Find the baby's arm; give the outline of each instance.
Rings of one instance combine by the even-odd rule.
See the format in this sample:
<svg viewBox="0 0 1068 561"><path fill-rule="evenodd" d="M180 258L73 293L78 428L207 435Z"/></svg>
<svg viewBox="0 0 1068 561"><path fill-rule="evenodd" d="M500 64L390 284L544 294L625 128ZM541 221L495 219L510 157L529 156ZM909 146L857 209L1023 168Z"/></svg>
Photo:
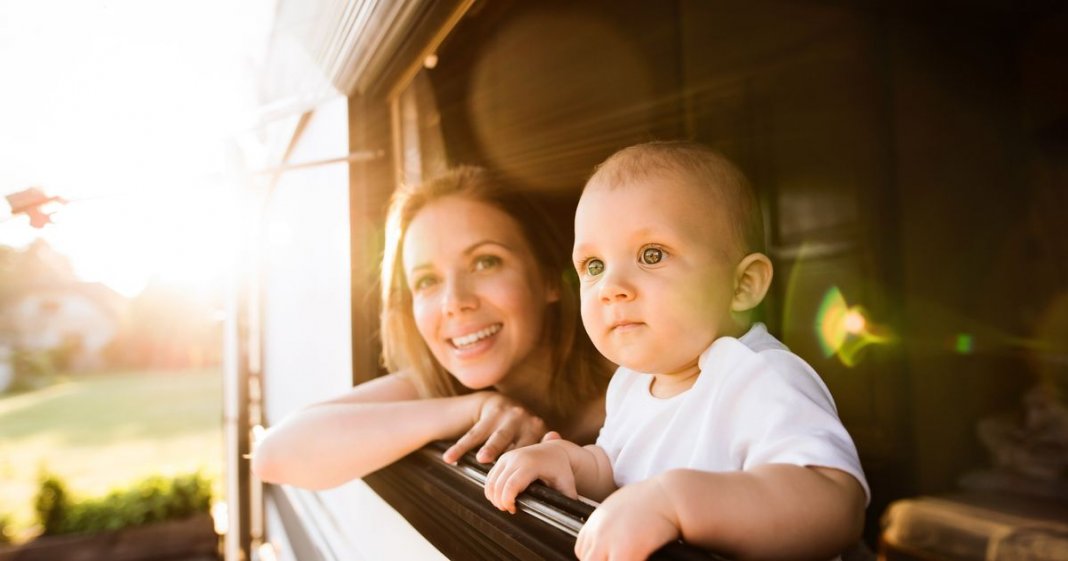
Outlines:
<svg viewBox="0 0 1068 561"><path fill-rule="evenodd" d="M645 481L624 487L611 496L596 510L580 533L575 552L584 561L606 559L643 559L664 544L680 537L688 543L740 558L751 559L808 559L831 558L855 542L862 532L865 492L854 477L837 469L779 464L769 464L743 472L704 472L686 469L671 470Z"/></svg>
<svg viewBox="0 0 1068 561"><path fill-rule="evenodd" d="M577 498L578 494L599 500L611 493L615 488L611 466L608 457L601 448L593 445L582 447L569 441L557 439L511 451L501 456L487 476L484 496L498 508L515 514L515 497L533 482L538 479L570 498Z"/></svg>

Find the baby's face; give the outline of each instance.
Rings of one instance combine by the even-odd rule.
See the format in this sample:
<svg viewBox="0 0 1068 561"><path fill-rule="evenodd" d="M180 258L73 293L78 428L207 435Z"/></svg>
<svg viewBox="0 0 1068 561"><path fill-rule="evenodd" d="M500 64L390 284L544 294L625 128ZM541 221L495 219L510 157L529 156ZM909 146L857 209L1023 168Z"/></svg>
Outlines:
<svg viewBox="0 0 1068 561"><path fill-rule="evenodd" d="M735 261L730 226L721 207L697 188L669 180L652 180L609 188L597 185L584 191L576 212L576 235L573 259L580 278L583 323L597 349L611 361L636 371L653 374L691 373L700 354L720 335L740 336L730 312L734 288Z"/></svg>

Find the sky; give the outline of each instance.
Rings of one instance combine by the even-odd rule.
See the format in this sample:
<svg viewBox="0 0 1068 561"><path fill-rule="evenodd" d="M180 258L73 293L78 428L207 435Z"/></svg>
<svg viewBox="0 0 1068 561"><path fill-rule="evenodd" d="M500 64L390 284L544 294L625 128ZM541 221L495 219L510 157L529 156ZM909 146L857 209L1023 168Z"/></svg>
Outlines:
<svg viewBox="0 0 1068 561"><path fill-rule="evenodd" d="M102 282L128 297L138 293L153 276L171 283L204 284L217 279L231 256L241 193L233 178L233 136L254 125L257 68L261 67L275 0L0 0L0 196L35 186L71 201L54 216L56 223L37 230L22 215L12 217L6 201L0 203L0 244L22 247L40 236L71 260L77 274L87 281Z"/></svg>

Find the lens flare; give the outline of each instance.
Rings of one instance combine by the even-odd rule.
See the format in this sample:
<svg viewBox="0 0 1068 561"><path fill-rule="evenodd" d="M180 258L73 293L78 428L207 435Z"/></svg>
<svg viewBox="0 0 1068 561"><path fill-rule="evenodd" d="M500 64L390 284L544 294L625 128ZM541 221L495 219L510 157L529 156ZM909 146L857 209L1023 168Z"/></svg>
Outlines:
<svg viewBox="0 0 1068 561"><path fill-rule="evenodd" d="M817 312L815 325L821 348L825 357L829 357L837 352L844 342L847 334L845 328L844 318L848 309L844 298L840 291L837 287L832 287L824 296Z"/></svg>
<svg viewBox="0 0 1068 561"><path fill-rule="evenodd" d="M851 310L845 314L843 320L845 331L851 334L857 335L862 333L866 326L866 320L860 312L856 310Z"/></svg>
<svg viewBox="0 0 1068 561"><path fill-rule="evenodd" d="M893 338L887 330L871 322L863 308L858 305L850 307L839 289L835 286L830 288L823 297L815 319L815 327L821 349L825 357L836 355L845 366L853 366L859 362L861 349L873 344L883 344L891 342Z"/></svg>

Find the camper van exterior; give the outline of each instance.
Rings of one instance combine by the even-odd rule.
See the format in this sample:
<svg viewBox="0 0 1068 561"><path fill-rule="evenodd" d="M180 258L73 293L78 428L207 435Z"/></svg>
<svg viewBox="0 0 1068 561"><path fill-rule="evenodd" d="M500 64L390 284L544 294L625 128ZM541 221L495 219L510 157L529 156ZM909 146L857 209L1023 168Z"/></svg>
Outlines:
<svg viewBox="0 0 1068 561"><path fill-rule="evenodd" d="M1030 254L1016 251L1034 229L1064 222L1065 207L1039 204L1047 189L1030 173L1043 152L1031 141L1068 114L1064 83L1042 79L1068 67L1068 14L1058 2L871 2L796 0L544 1L476 0L313 1L279 0L261 91L264 98L261 124L236 143L246 164L243 176L255 217L247 227L251 256L231 301L226 346L229 526L226 559L495 559L570 558L573 533L528 513L510 520L481 501L477 484L424 453L326 492L265 485L252 478L247 457L257 433L295 410L379 375L377 279L387 202L394 189L460 163L486 164L547 195L566 226L582 185L595 164L622 146L652 139L687 138L711 145L739 163L759 191L776 278L761 321L820 373L857 445L873 493L865 538L875 548L881 513L896 499L957 489L959 475L990 463L974 431L982 418L1015 406L1038 376L1034 364L1053 365L1064 350L1019 342L1036 336L1036 321L1065 290L1065 246L1043 245ZM829 310L861 318L849 335L828 333ZM1004 270L1034 270L1037 279L1022 296Z"/></svg>

